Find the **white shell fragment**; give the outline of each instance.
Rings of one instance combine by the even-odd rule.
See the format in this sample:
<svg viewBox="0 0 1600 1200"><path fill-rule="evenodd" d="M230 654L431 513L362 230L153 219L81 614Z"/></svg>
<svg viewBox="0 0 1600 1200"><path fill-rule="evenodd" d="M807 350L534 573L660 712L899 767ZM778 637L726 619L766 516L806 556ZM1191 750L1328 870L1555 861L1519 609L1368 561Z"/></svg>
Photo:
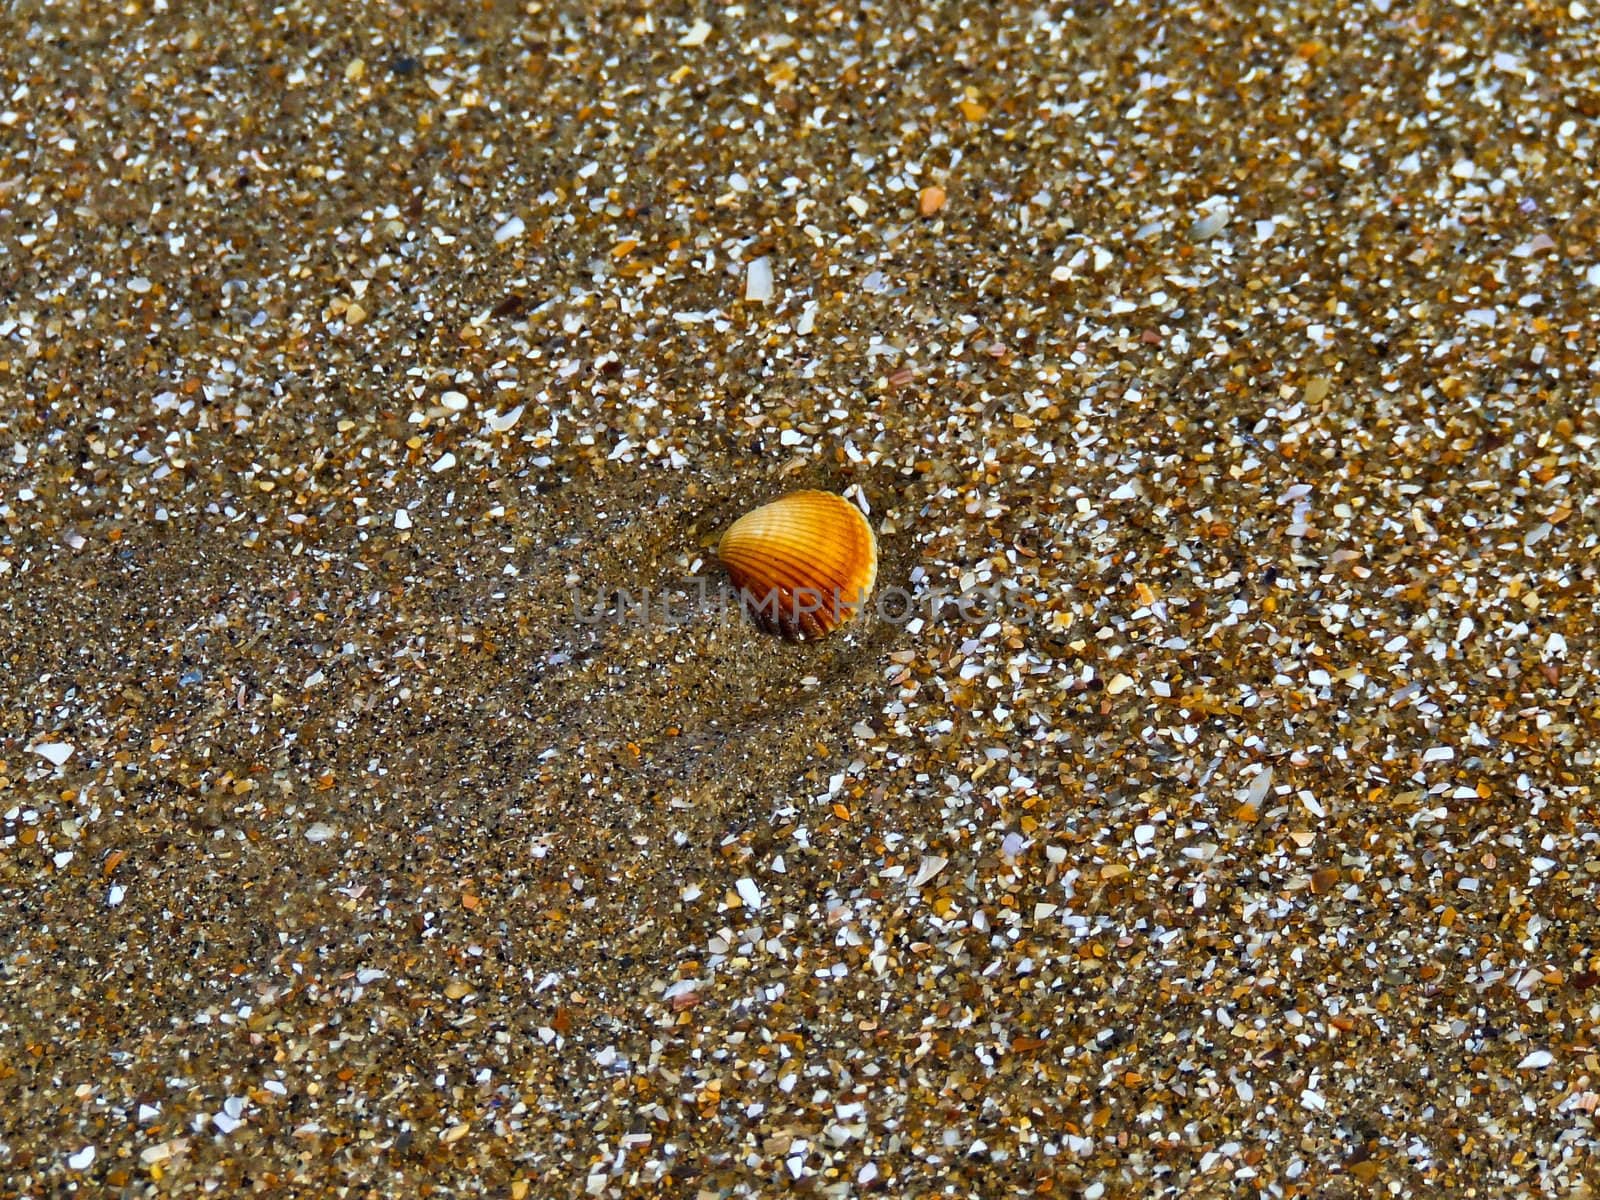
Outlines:
<svg viewBox="0 0 1600 1200"><path fill-rule="evenodd" d="M749 302L766 303L773 299L773 273L770 259L766 257L758 257L750 262L747 269L744 299Z"/></svg>
<svg viewBox="0 0 1600 1200"><path fill-rule="evenodd" d="M702 18L697 18L683 35L677 40L677 45L684 47L696 47L704 44L713 30L713 26Z"/></svg>
<svg viewBox="0 0 1600 1200"><path fill-rule="evenodd" d="M738 895L745 905L752 909L759 909L764 903L763 893L750 877L742 877L736 881L735 887Z"/></svg>
<svg viewBox="0 0 1600 1200"><path fill-rule="evenodd" d="M75 747L66 743L41 743L32 747L33 752L58 767L63 766L73 755Z"/></svg>
<svg viewBox="0 0 1600 1200"><path fill-rule="evenodd" d="M949 860L945 857L937 855L927 855L922 858L917 872L910 882L911 888L918 888L923 886L945 869Z"/></svg>
<svg viewBox="0 0 1600 1200"><path fill-rule="evenodd" d="M1216 204L1195 221L1190 232L1191 238L1196 241L1205 241L1214 237L1224 229L1231 219L1231 212L1225 204Z"/></svg>

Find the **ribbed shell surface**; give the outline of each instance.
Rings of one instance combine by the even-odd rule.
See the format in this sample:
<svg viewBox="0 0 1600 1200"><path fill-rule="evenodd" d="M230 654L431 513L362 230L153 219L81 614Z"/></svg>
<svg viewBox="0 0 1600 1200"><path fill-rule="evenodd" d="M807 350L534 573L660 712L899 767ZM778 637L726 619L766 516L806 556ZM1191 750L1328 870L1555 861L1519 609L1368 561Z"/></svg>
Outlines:
<svg viewBox="0 0 1600 1200"><path fill-rule="evenodd" d="M876 540L865 517L853 503L834 493L810 490L791 493L744 515L723 534L716 551L751 618L770 632L801 640L822 636L850 619L866 600L874 585L877 567Z"/></svg>

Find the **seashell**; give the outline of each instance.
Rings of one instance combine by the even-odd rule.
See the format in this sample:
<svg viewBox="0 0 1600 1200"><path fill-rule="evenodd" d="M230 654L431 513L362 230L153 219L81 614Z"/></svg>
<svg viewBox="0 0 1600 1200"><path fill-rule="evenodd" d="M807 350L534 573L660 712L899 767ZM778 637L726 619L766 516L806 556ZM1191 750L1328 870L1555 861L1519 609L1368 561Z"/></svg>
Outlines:
<svg viewBox="0 0 1600 1200"><path fill-rule="evenodd" d="M874 585L877 567L876 541L870 526L858 507L837 494L814 490L790 493L743 516L724 532L715 551L740 594L743 609L763 629L796 640L820 637L849 620L864 604Z"/></svg>

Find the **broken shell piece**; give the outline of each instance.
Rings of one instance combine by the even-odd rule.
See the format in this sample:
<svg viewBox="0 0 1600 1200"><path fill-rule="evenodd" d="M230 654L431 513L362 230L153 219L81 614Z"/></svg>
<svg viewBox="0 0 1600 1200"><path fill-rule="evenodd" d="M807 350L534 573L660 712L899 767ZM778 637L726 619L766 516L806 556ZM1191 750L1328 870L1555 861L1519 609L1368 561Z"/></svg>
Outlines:
<svg viewBox="0 0 1600 1200"><path fill-rule="evenodd" d="M743 516L722 535L716 552L741 596L742 606L755 622L768 631L796 640L820 637L846 622L863 606L875 582L877 563L876 538L862 513L841 495L808 489L786 495Z"/></svg>

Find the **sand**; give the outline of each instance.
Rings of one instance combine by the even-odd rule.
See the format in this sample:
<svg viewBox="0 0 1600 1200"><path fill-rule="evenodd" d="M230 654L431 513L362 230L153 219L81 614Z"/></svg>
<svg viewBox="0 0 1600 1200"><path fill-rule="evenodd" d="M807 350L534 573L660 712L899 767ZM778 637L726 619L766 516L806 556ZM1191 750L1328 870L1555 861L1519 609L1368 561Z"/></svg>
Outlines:
<svg viewBox="0 0 1600 1200"><path fill-rule="evenodd" d="M1181 5L587 6L499 5L10 7L0 64L0 1196L688 1196L1590 1196L1596 1176L1600 1057L1600 811L1595 788L1600 230L1595 213L1600 17L1585 3ZM719 604L711 540L743 511L802 486L849 492L867 506L881 546L880 588L914 598L919 619L873 611L825 641L784 643ZM674 623L623 612L646 590L687 597Z"/></svg>

